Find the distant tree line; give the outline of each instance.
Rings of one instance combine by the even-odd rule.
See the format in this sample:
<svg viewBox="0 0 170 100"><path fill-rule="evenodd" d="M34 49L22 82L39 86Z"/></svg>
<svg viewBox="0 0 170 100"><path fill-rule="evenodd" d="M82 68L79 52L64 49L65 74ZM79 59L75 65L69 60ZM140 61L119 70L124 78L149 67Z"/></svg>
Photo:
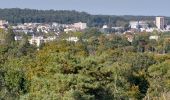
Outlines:
<svg viewBox="0 0 170 100"><path fill-rule="evenodd" d="M88 26L93 26L97 27L101 26L105 24L107 24L111 26L124 26L129 23L128 22L128 21L133 20L146 20L151 21L155 20L155 16L129 16L131 15L126 16L102 15L92 15L85 12L79 12L72 10L74 11L62 10L44 10L26 9L13 8L9 9L0 9L0 19L3 19L9 21L9 22L14 24L19 23L35 22L40 23L45 23L56 22L64 24L68 24L81 21L82 22L84 22L88 23ZM168 23L170 22L170 18L166 17Z"/></svg>

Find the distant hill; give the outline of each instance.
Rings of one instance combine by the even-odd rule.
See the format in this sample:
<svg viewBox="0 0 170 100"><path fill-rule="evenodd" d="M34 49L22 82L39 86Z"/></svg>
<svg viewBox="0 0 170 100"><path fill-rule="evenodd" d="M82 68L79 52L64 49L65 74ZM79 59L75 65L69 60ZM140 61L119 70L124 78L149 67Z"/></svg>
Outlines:
<svg viewBox="0 0 170 100"><path fill-rule="evenodd" d="M155 16L129 16L131 15L125 16L118 16L112 15L114 16L106 15L92 15L85 12L81 12L64 10L44 10L26 9L13 8L9 9L0 9L0 19L3 19L15 24L16 23L34 22L41 23L45 23L56 22L66 24L68 24L81 21L84 22L88 23L89 26L101 26L104 24L108 24L112 26L123 26L127 24L129 20L144 20L153 21L155 18ZM167 17L167 22L170 23L170 18Z"/></svg>

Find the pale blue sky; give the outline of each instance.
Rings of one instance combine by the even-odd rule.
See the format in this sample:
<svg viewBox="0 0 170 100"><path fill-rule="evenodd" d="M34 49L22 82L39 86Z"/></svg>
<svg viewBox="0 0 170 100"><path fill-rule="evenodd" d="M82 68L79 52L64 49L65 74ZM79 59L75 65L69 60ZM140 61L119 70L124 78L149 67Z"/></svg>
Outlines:
<svg viewBox="0 0 170 100"><path fill-rule="evenodd" d="M83 11L87 12L91 14L100 14L119 15L152 15L159 16L157 15L164 16L170 16L170 0L1 0L0 4L0 8L21 8L40 9L46 9L65 10L72 10Z"/></svg>

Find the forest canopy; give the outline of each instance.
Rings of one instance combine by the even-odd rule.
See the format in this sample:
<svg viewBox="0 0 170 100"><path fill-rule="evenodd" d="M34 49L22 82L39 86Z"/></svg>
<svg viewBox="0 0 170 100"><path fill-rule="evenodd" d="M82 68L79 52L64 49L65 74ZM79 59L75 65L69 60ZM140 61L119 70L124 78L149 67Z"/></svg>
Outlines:
<svg viewBox="0 0 170 100"><path fill-rule="evenodd" d="M166 48L168 40L164 40L152 41L147 38L149 38L147 33L136 35L133 43L128 42L124 35L121 36L113 34L107 35L101 33L97 31L89 31L86 37L87 33L79 32L80 40L77 42L72 42L61 39L51 42L45 44L39 49L33 45L30 45L26 37L20 41L15 41L13 32L9 30L0 34L4 34L4 39L0 46L0 99L5 100L48 100L96 100L130 100L128 99L139 100L146 99L157 100L168 99L170 95L170 62L169 64L170 55L169 54L170 48ZM81 38L85 38L89 41L83 41Z"/></svg>

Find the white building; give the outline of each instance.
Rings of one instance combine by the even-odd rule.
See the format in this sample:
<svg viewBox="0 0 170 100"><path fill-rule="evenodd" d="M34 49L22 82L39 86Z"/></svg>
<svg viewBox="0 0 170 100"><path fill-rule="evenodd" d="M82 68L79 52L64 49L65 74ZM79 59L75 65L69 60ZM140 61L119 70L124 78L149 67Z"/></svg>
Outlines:
<svg viewBox="0 0 170 100"><path fill-rule="evenodd" d="M73 26L78 29L82 30L87 28L87 24L86 23L78 22L79 23L74 23L74 25Z"/></svg>
<svg viewBox="0 0 170 100"><path fill-rule="evenodd" d="M54 41L58 38L55 36L50 36L44 39L45 44L47 42Z"/></svg>
<svg viewBox="0 0 170 100"><path fill-rule="evenodd" d="M148 27L148 25L146 21L130 21L130 23L129 23L132 29L136 29L141 28L147 29Z"/></svg>
<svg viewBox="0 0 170 100"><path fill-rule="evenodd" d="M152 32L157 29L154 28L149 28L144 31L148 32Z"/></svg>
<svg viewBox="0 0 170 100"><path fill-rule="evenodd" d="M170 30L170 25L167 25L166 28L166 30Z"/></svg>
<svg viewBox="0 0 170 100"><path fill-rule="evenodd" d="M107 25L102 25L104 26L101 28L105 29L109 27Z"/></svg>
<svg viewBox="0 0 170 100"><path fill-rule="evenodd" d="M44 38L42 36L36 37L33 36L29 41L30 44L35 45L38 47L43 43L44 43Z"/></svg>
<svg viewBox="0 0 170 100"><path fill-rule="evenodd" d="M159 38L160 37L156 35L154 36L155 35L149 37L150 40L158 40Z"/></svg>
<svg viewBox="0 0 170 100"><path fill-rule="evenodd" d="M17 41L22 40L22 36L16 36L14 37L15 41Z"/></svg>
<svg viewBox="0 0 170 100"><path fill-rule="evenodd" d="M164 21L164 17L156 17L156 24L157 28L163 30L164 28L165 22Z"/></svg>
<svg viewBox="0 0 170 100"><path fill-rule="evenodd" d="M39 36L37 37L33 36L29 41L30 44L35 45L38 47L43 43L46 43L51 41L55 41L57 37L55 36L50 36L46 38L42 37L44 36Z"/></svg>
<svg viewBox="0 0 170 100"><path fill-rule="evenodd" d="M68 33L71 32L75 32L77 30L74 28L68 28L64 29L64 32Z"/></svg>
<svg viewBox="0 0 170 100"><path fill-rule="evenodd" d="M71 42L75 42L79 41L78 37L70 37L67 39L66 40Z"/></svg>
<svg viewBox="0 0 170 100"><path fill-rule="evenodd" d="M5 28L5 25L8 25L8 21L4 20L0 20L0 28Z"/></svg>

